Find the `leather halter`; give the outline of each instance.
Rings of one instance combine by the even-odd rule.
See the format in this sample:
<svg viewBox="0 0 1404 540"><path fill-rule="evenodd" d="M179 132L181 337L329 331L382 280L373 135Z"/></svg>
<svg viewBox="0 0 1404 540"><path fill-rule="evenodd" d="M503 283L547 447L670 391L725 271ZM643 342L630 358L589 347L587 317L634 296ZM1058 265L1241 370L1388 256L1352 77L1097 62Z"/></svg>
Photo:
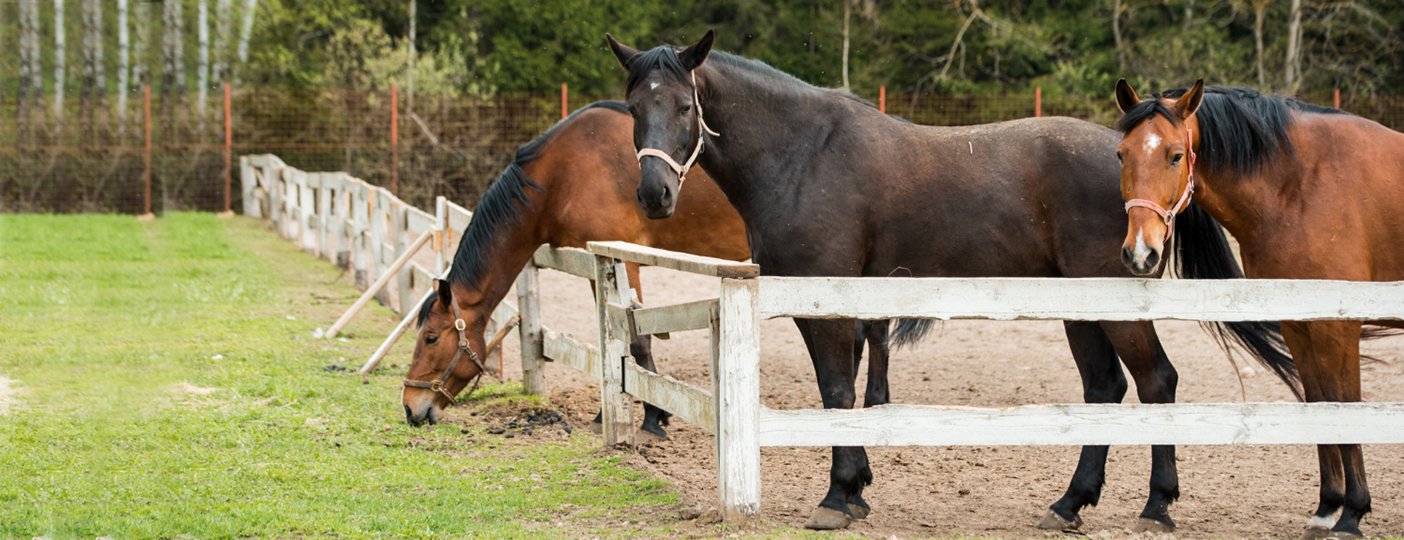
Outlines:
<svg viewBox="0 0 1404 540"><path fill-rule="evenodd" d="M685 179L685 175L695 162L703 150L704 134L709 134L713 136L720 136L720 134L710 129L706 124L703 118L703 112L695 75L695 70L691 73L694 97L694 104L697 114L697 122L699 131L698 138L692 153L684 164L680 164L667 152L653 148L644 148L637 151L636 159L640 161L645 157L650 156L662 159L678 175L679 181L678 189L680 190Z"/></svg>
<svg viewBox="0 0 1404 540"><path fill-rule="evenodd" d="M1187 207L1191 201L1195 187L1194 170L1196 154L1193 148L1193 141L1188 123L1186 123L1186 146L1188 157L1188 176L1186 188L1171 208L1167 210L1159 204L1151 200L1138 198L1127 201L1124 208L1128 214L1131 208L1140 207L1149 209L1160 215L1167 228L1166 241L1173 235L1174 229L1173 225L1176 216Z"/></svg>
<svg viewBox="0 0 1404 540"><path fill-rule="evenodd" d="M438 393L448 398L450 407L454 402L456 395L447 390L445 384L454 371L457 365L465 354L477 365L480 371L473 379L471 388L468 393L470 397L477 387L487 369L476 353L470 349L466 332L467 326L455 301L453 301L450 294L449 304L455 319L453 326L458 334L458 348L452 359L444 371L434 380L427 382L407 379L403 380L403 386L409 388L424 388Z"/></svg>

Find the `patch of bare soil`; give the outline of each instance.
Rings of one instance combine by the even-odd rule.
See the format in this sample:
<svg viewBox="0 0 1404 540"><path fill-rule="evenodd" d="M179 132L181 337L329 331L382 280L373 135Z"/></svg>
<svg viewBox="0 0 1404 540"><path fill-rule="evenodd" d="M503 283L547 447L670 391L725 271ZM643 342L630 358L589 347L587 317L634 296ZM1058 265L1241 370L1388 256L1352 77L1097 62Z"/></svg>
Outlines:
<svg viewBox="0 0 1404 540"><path fill-rule="evenodd" d="M870 518L853 524L848 531L872 537L951 536L1045 537L1035 525L1066 487L1079 455L1076 447L887 447L867 449L876 482L864 493L874 510ZM1058 322L955 321L944 324L919 346L894 352L889 375L893 402L997 407L1081 401L1081 384ZM1316 503L1319 486L1316 452L1313 446L1180 446L1178 464L1182 497L1171 509L1179 538L1254 538L1298 536ZM1240 359L1238 371L1196 323L1165 321L1157 324L1161 340L1179 373L1178 397L1181 402L1290 401L1292 396L1276 378L1253 362ZM705 521L718 502L713 439L698 428L674 420L669 439L640 447L629 462L674 483L685 499L681 534L713 535L723 531ZM762 521L801 527L828 487L829 449L765 448L762 452ZM762 322L761 400L770 408L819 408L820 404L812 367L797 331L789 319ZM1101 505L1083 510L1084 534L1097 538L1129 536L1147 495L1151 451L1144 447L1115 447L1111 451ZM1365 449L1374 509L1363 524L1370 535L1404 535L1404 446L1372 446ZM545 270L542 274L542 310L549 328L579 336L595 336L593 299L584 280ZM1362 349L1385 361L1362 366L1366 401L1404 400L1404 336L1366 342ZM689 332L653 342L660 371L694 384L708 385L709 356L705 333ZM598 409L598 390L585 375L552 364L546 372L553 402L575 428L586 427ZM645 303L659 305L716 296L716 280L650 268L644 270ZM507 361L508 378L520 378L520 365ZM508 359L519 358L514 341L506 352ZM1126 402L1135 402L1134 384Z"/></svg>

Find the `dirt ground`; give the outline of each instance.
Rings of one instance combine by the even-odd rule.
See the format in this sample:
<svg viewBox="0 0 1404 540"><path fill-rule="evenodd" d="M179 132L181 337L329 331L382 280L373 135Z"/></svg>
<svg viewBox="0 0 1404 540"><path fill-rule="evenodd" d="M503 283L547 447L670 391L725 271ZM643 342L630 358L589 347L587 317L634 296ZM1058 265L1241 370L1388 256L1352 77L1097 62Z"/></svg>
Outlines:
<svg viewBox="0 0 1404 540"><path fill-rule="evenodd" d="M1034 525L1065 489L1078 457L1077 447L888 447L867 449L876 479L864 494L875 510L867 520L853 523L849 532L875 537L947 536L1044 537ZM919 346L894 352L889 372L893 403L993 406L1081 402L1081 386L1059 322L954 321L945 323ZM1181 538L1254 538L1298 536L1316 503L1319 486L1314 446L1192 446L1178 449L1182 498L1170 509ZM1185 402L1283 401L1292 396L1276 378L1252 361L1238 360L1246 395L1241 395L1236 369L1196 323L1169 321L1157 323L1161 339L1179 372L1179 400ZM762 450L762 516L768 521L801 527L827 488L829 449L766 448ZM668 440L641 447L633 463L674 483L689 503L708 509L718 504L712 439L702 430L675 420ZM762 400L770 408L820 408L811 364L791 320L779 319L762 322ZM1146 499L1150 459L1148 447L1113 447L1101 505L1083 510L1084 533L1094 537L1128 536ZM1365 449L1375 511L1363 523L1369 535L1404 535L1404 447L1376 446ZM580 336L594 336L594 313L587 281L556 272L542 271L542 310L548 327ZM1399 401L1404 394L1404 336L1368 342L1363 349L1385 361L1363 366L1364 396L1371 401ZM708 380L706 332L689 332L653 342L660 371L704 387ZM586 377L566 367L551 365L546 374L553 402L563 405L574 425L585 425L597 410L597 390ZM716 280L647 267L643 276L646 303L656 305L716 296ZM508 344L508 376L519 377L517 343Z"/></svg>

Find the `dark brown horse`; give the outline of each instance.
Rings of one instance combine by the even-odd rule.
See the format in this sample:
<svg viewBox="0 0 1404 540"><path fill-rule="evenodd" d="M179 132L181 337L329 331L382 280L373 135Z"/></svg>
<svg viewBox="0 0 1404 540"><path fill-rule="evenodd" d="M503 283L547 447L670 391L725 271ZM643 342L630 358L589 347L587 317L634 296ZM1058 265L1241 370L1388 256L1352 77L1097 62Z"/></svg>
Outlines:
<svg viewBox="0 0 1404 540"><path fill-rule="evenodd" d="M1115 253L1122 236L1111 229L1122 225L1116 163L1110 159L1118 137L1113 130L1069 118L1043 118L967 127L926 127L901 123L846 92L814 87L761 63L711 51L711 33L687 48L664 46L641 52L609 39L609 45L628 73L626 89L635 124L632 150L641 149L638 197L649 217L668 218L692 196L691 187L679 194L681 165L696 156L746 222L752 258L766 275L795 276L1130 276ZM1120 402L1129 387L1120 364L1129 368L1142 403L1174 402L1177 377L1150 322L1067 322L1065 328L1088 402ZM840 320L796 320L813 362L824 407L852 408L855 401L852 322ZM828 491L806 526L821 529L842 528L870 510L861 493L873 477L862 447L835 447ZM1080 509L1099 500L1108 447L1085 447L1065 495L1054 504L1040 526L1061 529L1078 527ZM1173 446L1153 447L1150 491L1140 525L1156 529L1173 527L1167 508L1179 494ZM1245 340L1262 359L1290 371L1290 360L1273 349L1273 329L1263 325L1230 323L1230 338ZM1217 226L1206 220L1183 220L1181 236L1206 238L1204 248L1231 253ZM907 321L898 325L897 341L918 338L925 324Z"/></svg>
<svg viewBox="0 0 1404 540"><path fill-rule="evenodd" d="M1248 277L1391 281L1404 280L1404 250L1399 243L1404 236L1404 135L1365 119L1330 109L1240 88L1204 88L1201 80L1188 90L1176 90L1142 100L1124 79L1116 87L1117 103L1125 114L1116 126L1125 133L1117 151L1121 160L1120 187L1127 204L1127 233L1122 246L1125 265L1138 275L1152 275L1159 265L1180 200L1191 200L1221 223L1239 242L1244 271ZM1282 322L1281 329L1301 377L1301 391L1307 401L1355 402L1361 399L1359 339L1363 327L1361 321ZM1307 527L1311 535L1359 536L1359 520L1371 509L1360 445L1322 445L1318 449L1321 478L1320 502ZM1398 320L1379 324L1400 327Z"/></svg>
<svg viewBox="0 0 1404 540"><path fill-rule="evenodd" d="M660 221L645 219L633 196L638 168L629 148L633 122L623 103L606 101L585 106L522 148L481 198L455 257L445 286L440 283L438 296L421 307L419 336L406 379L413 381L430 381L443 372L455 354L457 337L448 305L450 298L457 302L466 323L469 344L474 352L483 351L483 330L489 316L506 295L518 273L541 243L557 247L582 247L591 240L623 240L659 248L737 260L750 257L742 221L710 178L700 171L693 173L688 202L679 206L676 220ZM474 362L460 361L446 383L447 394L408 386L402 395L407 421L413 425L437 421L446 406L480 371ZM886 399L886 323L862 327L870 345L870 399ZM647 403L642 431L662 438L667 414ZM643 367L654 369L648 336L635 340L630 352ZM637 267L630 267L630 286L639 290Z"/></svg>

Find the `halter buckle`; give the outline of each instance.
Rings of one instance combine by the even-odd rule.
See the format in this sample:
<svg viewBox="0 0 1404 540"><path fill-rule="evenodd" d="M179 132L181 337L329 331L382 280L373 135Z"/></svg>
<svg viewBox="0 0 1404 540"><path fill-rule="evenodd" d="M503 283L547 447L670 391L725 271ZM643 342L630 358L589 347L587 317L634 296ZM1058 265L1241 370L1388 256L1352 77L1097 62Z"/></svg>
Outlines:
<svg viewBox="0 0 1404 540"><path fill-rule="evenodd" d="M455 320L454 326L457 331L462 332L466 330L466 322L460 318Z"/></svg>
<svg viewBox="0 0 1404 540"><path fill-rule="evenodd" d="M429 389L434 392L442 393L444 390L443 381L436 379L429 382Z"/></svg>

